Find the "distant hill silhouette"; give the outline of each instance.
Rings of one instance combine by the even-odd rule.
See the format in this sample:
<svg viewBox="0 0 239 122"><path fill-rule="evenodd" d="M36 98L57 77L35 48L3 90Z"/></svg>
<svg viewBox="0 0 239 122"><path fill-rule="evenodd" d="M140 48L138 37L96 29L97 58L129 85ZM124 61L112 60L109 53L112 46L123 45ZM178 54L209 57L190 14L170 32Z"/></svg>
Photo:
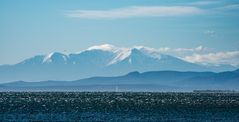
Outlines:
<svg viewBox="0 0 239 122"><path fill-rule="evenodd" d="M95 91L113 90L117 85L121 90L144 91L185 91L197 89L224 89L239 90L239 69L234 71L230 71L217 73L211 72L190 72L168 71L153 71L141 73L137 72L131 72L126 75L113 77L95 77L78 80L72 81L52 81L30 82L18 81L9 83L5 83L0 85L0 90L25 90L30 89L35 90L33 89L46 90L78 90L82 91L86 90L86 91L90 90Z"/></svg>

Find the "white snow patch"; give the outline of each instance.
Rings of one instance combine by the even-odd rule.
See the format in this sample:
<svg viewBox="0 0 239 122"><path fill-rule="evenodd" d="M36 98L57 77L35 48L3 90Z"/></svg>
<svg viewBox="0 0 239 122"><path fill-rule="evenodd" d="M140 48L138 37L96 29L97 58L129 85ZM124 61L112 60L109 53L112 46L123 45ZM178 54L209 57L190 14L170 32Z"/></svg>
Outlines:
<svg viewBox="0 0 239 122"><path fill-rule="evenodd" d="M130 65L132 63L132 59L130 57L129 61Z"/></svg>
<svg viewBox="0 0 239 122"><path fill-rule="evenodd" d="M131 49L127 48L122 49L124 48L122 48L117 55L112 61L110 61L108 65L111 65L121 61L125 59L130 56L131 52Z"/></svg>
<svg viewBox="0 0 239 122"><path fill-rule="evenodd" d="M44 57L42 64L45 63L52 63L52 56L57 52L53 52L49 54ZM62 54L62 58L63 58L65 65L67 62L67 55Z"/></svg>
<svg viewBox="0 0 239 122"><path fill-rule="evenodd" d="M134 48L139 50L146 55L152 57L152 58L161 59L161 54L159 50L152 48L141 46L135 46Z"/></svg>
<svg viewBox="0 0 239 122"><path fill-rule="evenodd" d="M132 54L132 50L135 49L139 50L141 52L145 55L153 58L160 59L161 59L161 55L159 51L153 48L150 48L142 46L135 46L131 48L120 48L120 50L117 56L110 62L109 63L108 65L111 65L119 62L127 58ZM132 62L130 58L129 61L130 64Z"/></svg>
<svg viewBox="0 0 239 122"><path fill-rule="evenodd" d="M51 63L52 61L52 59L51 58L54 53L54 52L51 53L46 55L44 58L42 63Z"/></svg>
<svg viewBox="0 0 239 122"><path fill-rule="evenodd" d="M99 45L93 46L88 48L87 50L100 50L114 52L116 52L120 49L118 48L113 45L107 44L102 44L104 45Z"/></svg>

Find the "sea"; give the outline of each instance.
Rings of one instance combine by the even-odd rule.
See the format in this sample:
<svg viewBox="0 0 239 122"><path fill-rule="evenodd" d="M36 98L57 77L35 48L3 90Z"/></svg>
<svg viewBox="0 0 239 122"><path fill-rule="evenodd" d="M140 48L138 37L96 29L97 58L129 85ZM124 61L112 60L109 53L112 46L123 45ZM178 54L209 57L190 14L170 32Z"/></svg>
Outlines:
<svg viewBox="0 0 239 122"><path fill-rule="evenodd" d="M175 92L0 92L0 121L22 121L26 122L31 121L102 121L159 121L211 121L239 121L239 93L221 93Z"/></svg>

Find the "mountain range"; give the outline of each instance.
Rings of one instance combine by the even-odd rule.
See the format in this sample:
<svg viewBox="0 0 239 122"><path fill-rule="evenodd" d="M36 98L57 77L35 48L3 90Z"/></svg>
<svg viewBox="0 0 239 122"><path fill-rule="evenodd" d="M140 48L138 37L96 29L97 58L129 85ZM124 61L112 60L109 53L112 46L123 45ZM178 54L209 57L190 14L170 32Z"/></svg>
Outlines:
<svg viewBox="0 0 239 122"><path fill-rule="evenodd" d="M50 91L99 91L158 91L191 91L197 89L204 89L213 90L218 89L223 90L221 89L228 90L239 90L239 69L234 71L229 71L217 73L211 72L190 72L168 71L153 71L141 73L137 72L132 72L122 76L110 77L95 77L78 80L72 81L49 81L31 82L19 81L2 84L0 84L0 90L3 91L16 90L16 91L20 90L27 91L34 90L45 91L43 90Z"/></svg>
<svg viewBox="0 0 239 122"><path fill-rule="evenodd" d="M56 80L67 81L86 78L96 76L117 76L125 74L134 71L144 72L151 71L163 71L167 70L180 71L195 71L199 72L206 71L212 71L216 72L225 71L231 71L237 69L234 67L229 65L215 66L210 66L193 63L188 62L179 58L161 53L151 48L141 46L130 48L120 48L107 44L103 44L105 45L94 46L82 51L78 53L67 54L56 52L45 55L39 55L35 56L13 65L0 65L0 82L5 83L3 82L17 81L21 80L26 81L33 81Z"/></svg>

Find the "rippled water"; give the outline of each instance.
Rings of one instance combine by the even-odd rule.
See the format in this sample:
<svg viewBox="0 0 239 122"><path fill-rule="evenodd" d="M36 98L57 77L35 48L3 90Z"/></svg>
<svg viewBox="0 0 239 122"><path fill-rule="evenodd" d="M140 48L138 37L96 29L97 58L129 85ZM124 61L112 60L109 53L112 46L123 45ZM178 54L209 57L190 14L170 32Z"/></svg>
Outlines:
<svg viewBox="0 0 239 122"><path fill-rule="evenodd" d="M163 93L133 92L0 92L0 120L11 121L76 121L80 120L87 121L175 121L206 121L204 120L213 121L235 121L239 120L239 94L233 93L208 94L196 93Z"/></svg>

